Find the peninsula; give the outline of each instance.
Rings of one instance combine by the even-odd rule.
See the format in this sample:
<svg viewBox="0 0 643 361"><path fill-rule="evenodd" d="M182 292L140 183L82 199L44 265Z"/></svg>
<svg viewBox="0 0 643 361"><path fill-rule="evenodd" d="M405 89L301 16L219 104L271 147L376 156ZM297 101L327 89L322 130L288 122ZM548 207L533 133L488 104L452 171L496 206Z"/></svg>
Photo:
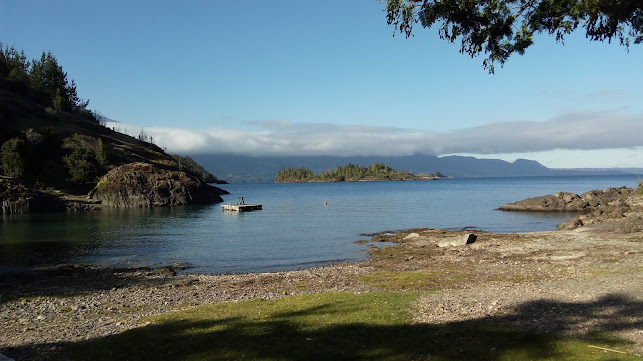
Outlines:
<svg viewBox="0 0 643 361"><path fill-rule="evenodd" d="M396 170L386 165L375 162L367 167L349 163L343 166L338 166L333 170L328 169L327 171L318 174L309 169L303 168L282 168L277 174L275 178L275 183L292 183L315 182L347 182L370 181L394 181L417 180L436 180L440 178L446 178L439 171L434 174L423 173L417 174L409 172Z"/></svg>
<svg viewBox="0 0 643 361"><path fill-rule="evenodd" d="M214 203L223 201L220 196L228 192L211 185L224 183L187 156L168 154L154 143L154 139L142 130L137 138L121 133L119 128L107 128L105 117L87 108L89 102L79 99L74 81L67 81L67 75L52 54L43 52L41 58L28 61L24 52L19 52L13 47L2 48L0 44L0 214L11 214L56 211L70 211L96 209L102 207L143 207Z"/></svg>

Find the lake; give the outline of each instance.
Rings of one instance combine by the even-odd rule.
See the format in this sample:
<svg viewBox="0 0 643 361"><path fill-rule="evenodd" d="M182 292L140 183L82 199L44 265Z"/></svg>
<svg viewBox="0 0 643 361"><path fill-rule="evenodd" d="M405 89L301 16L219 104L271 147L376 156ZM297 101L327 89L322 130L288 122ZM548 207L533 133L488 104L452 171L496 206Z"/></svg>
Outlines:
<svg viewBox="0 0 643 361"><path fill-rule="evenodd" d="M590 190L624 186L635 188L639 180L633 175L595 176L443 179L432 181L279 184L271 183L238 183L221 186L232 194L223 197L227 203L235 203L238 196L244 196L247 203L263 203L263 210L244 213L223 212L220 205L141 209L104 209L97 211L3 216L0 225L0 273L38 266L62 263L95 263L113 266L160 266L176 264L192 267L187 272L204 273L223 273L264 272L306 268L332 263L363 260L368 256L368 245L355 242L370 239L362 234L422 227L456 229L469 228L497 232L525 232L555 230L556 225L572 215L505 212L495 210L501 205L526 198L564 191L582 193Z"/></svg>

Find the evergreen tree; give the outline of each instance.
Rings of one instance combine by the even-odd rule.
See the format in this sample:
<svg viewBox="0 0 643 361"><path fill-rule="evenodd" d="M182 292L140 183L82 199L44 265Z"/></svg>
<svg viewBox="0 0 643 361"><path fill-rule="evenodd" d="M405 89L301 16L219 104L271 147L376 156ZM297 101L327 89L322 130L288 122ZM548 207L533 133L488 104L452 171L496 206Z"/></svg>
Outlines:
<svg viewBox="0 0 643 361"><path fill-rule="evenodd" d="M101 167L99 161L97 160L96 153L90 149L84 148L77 148L72 151L72 153L62 159L68 171L69 178L67 179L70 183L83 185L82 184L94 182L101 172Z"/></svg>
<svg viewBox="0 0 643 361"><path fill-rule="evenodd" d="M63 111L72 111L78 109L85 110L89 103L89 101L82 102L78 96L75 81L68 82L67 74L59 64L51 52L43 52L41 56L40 60L33 60L29 73L30 77L30 84L32 89L42 96L42 101L54 106L55 109Z"/></svg>
<svg viewBox="0 0 643 361"><path fill-rule="evenodd" d="M0 149L0 158L2 162L2 168L5 175L11 177L21 178L25 170L25 166L26 144L24 140L17 138L12 138L4 143Z"/></svg>
<svg viewBox="0 0 643 361"><path fill-rule="evenodd" d="M40 59L32 61L32 66L30 72L31 87L36 91L43 96L43 101L50 103L55 109L63 111L71 111L76 104L78 103L79 99L76 93L75 84L69 84L67 77L67 73L63 72L62 66L58 65L57 59L49 52L43 52Z"/></svg>
<svg viewBox="0 0 643 361"><path fill-rule="evenodd" d="M35 59L29 62L23 50L19 52L13 47L7 47L3 48L0 42L0 76L13 82L11 86L21 85L29 92L21 91L25 94L43 105L52 107L59 111L74 112L94 122L99 122L92 112L86 108L90 101L84 101L79 98L74 80L68 81L67 74L51 52L43 52L40 59Z"/></svg>
<svg viewBox="0 0 643 361"><path fill-rule="evenodd" d="M0 43L0 76L1 76L10 80L28 83L28 72L31 65L22 49L19 53L13 46L2 49L2 43Z"/></svg>
<svg viewBox="0 0 643 361"><path fill-rule="evenodd" d="M105 173L106 157L101 139L97 139L89 136L78 134L73 134L72 136L64 139L64 147L73 150L67 156L63 157L63 162L67 170L68 175L67 180L70 183L80 185L94 182L97 178Z"/></svg>

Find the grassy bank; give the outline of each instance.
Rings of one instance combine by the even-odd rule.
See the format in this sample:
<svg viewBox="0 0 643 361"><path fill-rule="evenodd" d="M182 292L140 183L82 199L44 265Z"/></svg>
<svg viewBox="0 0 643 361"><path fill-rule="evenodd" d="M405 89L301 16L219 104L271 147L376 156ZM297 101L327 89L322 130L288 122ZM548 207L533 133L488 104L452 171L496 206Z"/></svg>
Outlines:
<svg viewBox="0 0 643 361"><path fill-rule="evenodd" d="M564 339L556 336L531 334L503 325L502 319L488 318L439 324L416 324L411 321L410 311L420 293L374 292L358 294L346 292L335 292L291 297L278 300L258 300L202 306L149 319L149 325L109 337L67 346L68 355L76 360L284 360L636 360L637 356L608 352L589 347L591 345L616 349L627 349L629 343L604 333L597 333L585 339Z"/></svg>

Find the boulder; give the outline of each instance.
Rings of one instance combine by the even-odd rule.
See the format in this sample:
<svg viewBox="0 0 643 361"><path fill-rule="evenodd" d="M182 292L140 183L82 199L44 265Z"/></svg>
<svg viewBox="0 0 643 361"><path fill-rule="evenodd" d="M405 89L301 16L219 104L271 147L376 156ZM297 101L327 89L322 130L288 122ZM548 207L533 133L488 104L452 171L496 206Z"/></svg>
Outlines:
<svg viewBox="0 0 643 361"><path fill-rule="evenodd" d="M453 247L462 246L473 243L477 240L477 236L474 234L468 234L460 237L457 237L445 240L438 242L438 247L442 247L455 246Z"/></svg>
<svg viewBox="0 0 643 361"><path fill-rule="evenodd" d="M181 171L168 171L146 163L130 163L111 170L104 176L87 197L101 202L103 206L116 207L139 207L170 206L192 204L206 204L222 202L221 194L227 194L226 191L208 184L198 178Z"/></svg>
<svg viewBox="0 0 643 361"><path fill-rule="evenodd" d="M421 236L417 233L411 233L409 234L402 239L404 240L409 240L418 238Z"/></svg>

